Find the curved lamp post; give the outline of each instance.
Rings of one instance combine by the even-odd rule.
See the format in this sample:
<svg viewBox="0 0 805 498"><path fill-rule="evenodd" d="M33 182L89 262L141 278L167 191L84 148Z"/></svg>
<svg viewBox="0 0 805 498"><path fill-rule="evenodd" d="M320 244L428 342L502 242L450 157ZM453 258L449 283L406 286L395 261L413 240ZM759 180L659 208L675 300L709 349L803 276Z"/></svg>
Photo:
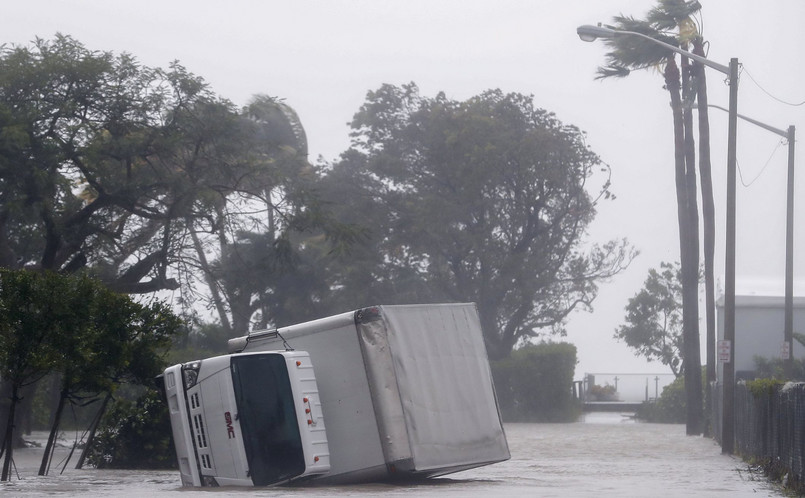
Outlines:
<svg viewBox="0 0 805 498"><path fill-rule="evenodd" d="M582 25L577 28L577 33L582 41L591 42L599 38L611 39L624 36L635 36L658 45L727 75L730 88L729 97L727 172L725 286L724 344L729 352L729 360L723 363L723 372L722 431L721 435L722 453L731 455L734 450L734 397L735 375L734 363L735 359L735 293L736 173L737 113L738 58L731 58L729 66L725 66L638 32L608 28L600 25Z"/></svg>

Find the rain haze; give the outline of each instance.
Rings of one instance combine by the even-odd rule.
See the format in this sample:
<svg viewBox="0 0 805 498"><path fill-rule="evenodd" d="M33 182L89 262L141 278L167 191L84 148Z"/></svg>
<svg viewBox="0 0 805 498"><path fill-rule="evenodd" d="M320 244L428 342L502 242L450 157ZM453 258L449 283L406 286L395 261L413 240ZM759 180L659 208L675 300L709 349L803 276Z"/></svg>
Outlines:
<svg viewBox="0 0 805 498"><path fill-rule="evenodd" d="M612 169L612 190L618 198L602 203L589 233L589 244L626 237L641 253L628 270L602 286L592 313L574 313L569 320L567 340L578 346L577 379L585 372L670 372L664 365L646 362L613 338L614 329L622 323L626 301L640 289L650 267L679 259L671 113L660 72L640 71L622 80L595 81L595 70L605 60L603 43L582 43L575 32L580 24L608 23L615 14L642 16L657 2L653 0L439 0L359 0L231 1L189 0L118 2L94 0L8 0L0 20L1 43L26 45L36 38L52 38L57 32L72 36L91 49L131 53L144 65L166 67L174 59L207 81L214 92L242 106L256 93L281 98L298 112L307 134L311 161L334 160L349 147L348 124L369 91L386 82L397 85L414 81L426 97L443 90L450 99L462 100L492 88L533 95L536 105L586 132L589 145ZM805 126L805 106L792 106L805 100L805 70L800 60L805 43L805 1L779 0L763 3L739 0L702 0L701 17L710 60L726 65L735 56L742 65L737 112L781 129ZM737 200L737 285L739 293L783 294L787 148L779 136L739 121L737 154L740 171ZM715 109L711 114L711 142L717 216L716 275L723 275L727 115ZM727 107L728 91L724 75L708 70L709 103ZM805 175L797 172L795 220L803 220ZM805 266L805 258L794 258L795 294ZM796 228L795 248L805 245L805 232Z"/></svg>

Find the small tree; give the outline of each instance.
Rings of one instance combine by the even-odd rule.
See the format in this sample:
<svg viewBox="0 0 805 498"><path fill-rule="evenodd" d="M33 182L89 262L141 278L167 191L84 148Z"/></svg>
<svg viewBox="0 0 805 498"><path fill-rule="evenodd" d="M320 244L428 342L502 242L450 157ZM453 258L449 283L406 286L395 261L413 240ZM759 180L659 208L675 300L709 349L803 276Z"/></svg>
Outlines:
<svg viewBox="0 0 805 498"><path fill-rule="evenodd" d="M80 405L103 399L95 419L101 418L109 400L120 383L151 384L151 380L163 370L164 366L161 356L168 346L171 338L181 327L181 321L162 303L156 302L147 306L134 302L127 296L109 291L96 281L82 277L80 291L73 298L75 310L82 310L83 320L75 325L71 333L56 339L61 356L59 366L62 382L59 401L52 423L50 436L40 466L39 475L47 475L54 443L59 430L63 410L68 403ZM92 423L87 445L91 444L96 424Z"/></svg>
<svg viewBox="0 0 805 498"><path fill-rule="evenodd" d="M616 329L615 338L622 340L631 348L635 350L636 355L645 357L649 360L657 360L668 366L677 378L683 373L683 364L681 355L682 341L682 293L680 265L662 262L659 271L651 269L642 289L629 301L626 307L625 324Z"/></svg>
<svg viewBox="0 0 805 498"><path fill-rule="evenodd" d="M0 378L9 383L11 393L1 453L5 455L0 480L9 480L13 455L13 445L16 407L20 400L20 389L37 381L52 370L57 360L57 353L53 343L53 338L68 332L73 314L68 297L71 293L68 280L49 273L42 274L25 271L0 271Z"/></svg>
<svg viewBox="0 0 805 498"><path fill-rule="evenodd" d="M157 374L161 367L158 360L160 352L180 326L180 321L161 303L145 306L133 302L129 297L113 293L88 276L64 276L49 272L35 272L24 270L0 270L0 376L11 385L11 400L5 431L3 450L5 456L1 480L9 479L13 454L15 412L21 388L52 372L58 372L62 379L60 400L40 470L40 474L46 473L65 402L77 399L81 394L111 392L116 384L125 378L145 379Z"/></svg>

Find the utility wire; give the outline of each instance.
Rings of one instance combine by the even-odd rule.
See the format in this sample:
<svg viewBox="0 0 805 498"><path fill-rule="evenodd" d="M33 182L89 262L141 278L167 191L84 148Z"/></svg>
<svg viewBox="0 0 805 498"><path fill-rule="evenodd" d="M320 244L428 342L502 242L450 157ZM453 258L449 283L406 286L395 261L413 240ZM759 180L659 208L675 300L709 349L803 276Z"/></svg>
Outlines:
<svg viewBox="0 0 805 498"><path fill-rule="evenodd" d="M743 174L741 170L740 165L736 159L736 164L741 183L743 187L748 188L752 186L763 174L769 165L773 157L784 141L780 140L782 141L778 141L777 145L771 153L769 157L763 167L757 175L748 183L744 181Z"/></svg>
<svg viewBox="0 0 805 498"><path fill-rule="evenodd" d="M805 105L805 101L797 102L799 103L789 102L781 99L773 95L759 84L753 77L749 71L742 64L742 72L746 73L756 86L768 96L774 100L785 105L796 107L800 106Z"/></svg>

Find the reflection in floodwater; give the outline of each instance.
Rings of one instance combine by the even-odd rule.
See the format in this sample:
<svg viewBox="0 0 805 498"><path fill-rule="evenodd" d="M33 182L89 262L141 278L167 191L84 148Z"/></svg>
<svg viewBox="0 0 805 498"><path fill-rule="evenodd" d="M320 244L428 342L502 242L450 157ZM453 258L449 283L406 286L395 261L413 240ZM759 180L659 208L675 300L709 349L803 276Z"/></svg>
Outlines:
<svg viewBox="0 0 805 498"><path fill-rule="evenodd" d="M719 446L710 439L686 436L684 426L638 423L627 414L609 413L588 413L579 424L507 424L505 428L512 456L509 461L413 485L371 484L336 487L240 489L227 488L207 489L205 496L218 498L225 496L324 496L365 497L377 495L436 496L520 496L557 497L622 496L690 496L703 497L784 496L777 489L747 467L740 459L722 455ZM190 496L187 489L180 488L178 473L169 471L132 471L66 470L62 476L56 470L48 477L36 477L41 449L26 449L15 452L17 466L22 479L0 484L0 496L148 496L156 498L166 496ZM59 461L68 451L63 448L54 458L52 469L60 468Z"/></svg>

